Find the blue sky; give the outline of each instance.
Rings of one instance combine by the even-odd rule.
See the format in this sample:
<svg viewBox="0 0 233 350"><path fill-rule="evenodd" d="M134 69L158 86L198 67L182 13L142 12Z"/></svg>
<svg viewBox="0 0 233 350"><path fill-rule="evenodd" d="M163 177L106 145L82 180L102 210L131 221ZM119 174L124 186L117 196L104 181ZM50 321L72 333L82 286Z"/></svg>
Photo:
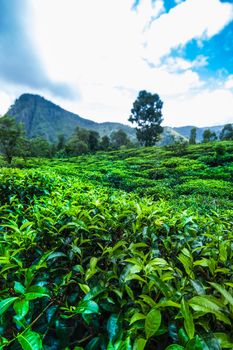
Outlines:
<svg viewBox="0 0 233 350"><path fill-rule="evenodd" d="M133 103L139 91L143 89L159 94L164 102L164 125L194 125L201 126L222 124L233 121L233 1L206 0L46 0L0 0L0 114L4 114L11 103L23 92L37 93L84 117L99 121L117 121L126 123Z"/></svg>

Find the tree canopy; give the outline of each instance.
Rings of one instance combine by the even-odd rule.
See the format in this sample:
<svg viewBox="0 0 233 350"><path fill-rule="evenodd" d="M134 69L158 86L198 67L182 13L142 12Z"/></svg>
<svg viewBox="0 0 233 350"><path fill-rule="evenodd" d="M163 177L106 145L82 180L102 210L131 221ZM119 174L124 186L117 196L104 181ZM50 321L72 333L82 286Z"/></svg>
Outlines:
<svg viewBox="0 0 233 350"><path fill-rule="evenodd" d="M15 119L11 118L7 115L1 118L0 119L0 150L8 164L11 164L13 157L17 155L18 152L19 154L20 148L20 142L23 135L23 131L22 126L16 123Z"/></svg>
<svg viewBox="0 0 233 350"><path fill-rule="evenodd" d="M163 103L158 94L153 94L142 89L139 93L137 98L133 104L133 108L131 110L131 114L128 120L133 123L137 123L136 132L137 138L142 145L149 146L153 146L159 139L160 135L163 131L161 124L163 120L162 115L162 111Z"/></svg>

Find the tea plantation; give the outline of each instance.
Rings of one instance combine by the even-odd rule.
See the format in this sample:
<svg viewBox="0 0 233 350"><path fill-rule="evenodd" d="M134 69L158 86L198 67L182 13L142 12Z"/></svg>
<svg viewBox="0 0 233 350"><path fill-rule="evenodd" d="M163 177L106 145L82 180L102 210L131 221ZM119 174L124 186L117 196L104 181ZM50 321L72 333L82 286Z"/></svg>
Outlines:
<svg viewBox="0 0 233 350"><path fill-rule="evenodd" d="M21 159L16 159L15 166L8 169L1 160L0 180L0 350L23 350L72 350L210 350L233 349L233 141L193 145L184 150L168 148L147 148L124 150L66 159L30 159L25 162Z"/></svg>

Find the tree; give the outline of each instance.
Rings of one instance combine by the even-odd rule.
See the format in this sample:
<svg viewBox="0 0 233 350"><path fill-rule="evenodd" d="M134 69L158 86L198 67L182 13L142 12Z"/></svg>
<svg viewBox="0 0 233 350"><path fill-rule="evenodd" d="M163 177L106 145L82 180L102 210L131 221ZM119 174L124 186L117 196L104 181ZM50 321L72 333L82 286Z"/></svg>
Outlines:
<svg viewBox="0 0 233 350"><path fill-rule="evenodd" d="M37 138L33 138L30 140L31 154L32 157L47 157L49 158L54 156L56 151L56 146L51 144L47 140L42 137L35 137Z"/></svg>
<svg viewBox="0 0 233 350"><path fill-rule="evenodd" d="M74 136L73 134L72 138L85 143L88 144L89 140L89 130L82 128L78 127L75 129Z"/></svg>
<svg viewBox="0 0 233 350"><path fill-rule="evenodd" d="M78 140L73 138L71 138L67 143L65 149L67 155L70 156L77 156L83 154L88 153L88 144L83 141Z"/></svg>
<svg viewBox="0 0 233 350"><path fill-rule="evenodd" d="M197 128L193 127L190 132L189 143L190 145L195 144L196 144L196 140Z"/></svg>
<svg viewBox="0 0 233 350"><path fill-rule="evenodd" d="M126 133L121 129L117 130L119 131L112 132L111 136L111 140L113 147L117 149L121 147L122 146L126 146L130 145L130 141Z"/></svg>
<svg viewBox="0 0 233 350"><path fill-rule="evenodd" d="M221 132L219 137L221 141L222 140L233 140L233 124L225 124Z"/></svg>
<svg viewBox="0 0 233 350"><path fill-rule="evenodd" d="M100 149L104 150L108 150L110 147L110 138L106 135L102 137L100 144Z"/></svg>
<svg viewBox="0 0 233 350"><path fill-rule="evenodd" d="M136 132L137 138L140 142L142 144L146 146L153 146L159 139L159 137L163 130L163 128L160 124L163 122L162 115L162 111L163 103L160 98L158 94L153 94L142 89L139 93L137 98L133 104L133 108L131 110L131 114L128 120L133 123L137 123Z"/></svg>
<svg viewBox="0 0 233 350"><path fill-rule="evenodd" d="M203 135L203 143L212 142L210 141L215 141L217 140L217 136L215 132L213 132L209 129L205 129L207 130L204 130Z"/></svg>
<svg viewBox="0 0 233 350"><path fill-rule="evenodd" d="M99 142L99 140L100 136L98 132L91 130L89 132L88 143L88 147L90 151L90 152L94 152L98 150Z"/></svg>
<svg viewBox="0 0 233 350"><path fill-rule="evenodd" d="M22 125L17 124L15 120L15 119L12 118L6 115L0 119L0 150L8 164L11 164L13 157L18 155L20 150L20 142L23 135L23 130Z"/></svg>
<svg viewBox="0 0 233 350"><path fill-rule="evenodd" d="M64 150L65 146L65 135L63 134L59 134L58 136L58 140L56 148L57 148L57 152L58 151Z"/></svg>

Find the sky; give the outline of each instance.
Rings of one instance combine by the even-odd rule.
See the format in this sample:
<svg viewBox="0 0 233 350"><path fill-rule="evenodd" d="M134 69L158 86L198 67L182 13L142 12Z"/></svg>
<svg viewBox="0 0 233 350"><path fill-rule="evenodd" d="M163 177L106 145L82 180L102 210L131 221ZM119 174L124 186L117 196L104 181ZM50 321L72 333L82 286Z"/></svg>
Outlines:
<svg viewBox="0 0 233 350"><path fill-rule="evenodd" d="M38 94L81 116L98 122L109 121L128 123L131 108L140 90L146 90L152 93L157 93L163 101L163 125L176 126L190 125L203 126L219 125L233 122L233 0L10 0L0 0L0 115L5 114L10 105L23 93L33 93Z"/></svg>

